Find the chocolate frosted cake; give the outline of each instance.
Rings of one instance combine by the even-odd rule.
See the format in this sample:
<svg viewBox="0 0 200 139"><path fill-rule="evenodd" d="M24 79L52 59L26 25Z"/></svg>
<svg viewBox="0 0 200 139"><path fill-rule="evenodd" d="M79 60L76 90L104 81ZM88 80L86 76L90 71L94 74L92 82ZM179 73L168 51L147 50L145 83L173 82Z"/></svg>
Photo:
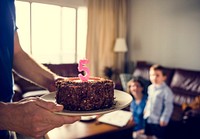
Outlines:
<svg viewBox="0 0 200 139"><path fill-rule="evenodd" d="M64 109L68 110L77 111L85 111L102 109L111 107L114 103L114 85L113 81L107 79L96 77L90 77L88 81L87 82L83 82L77 77L72 77L74 78L69 78L65 80L58 80L56 83L57 90L56 99L57 103L60 104L64 105Z"/></svg>

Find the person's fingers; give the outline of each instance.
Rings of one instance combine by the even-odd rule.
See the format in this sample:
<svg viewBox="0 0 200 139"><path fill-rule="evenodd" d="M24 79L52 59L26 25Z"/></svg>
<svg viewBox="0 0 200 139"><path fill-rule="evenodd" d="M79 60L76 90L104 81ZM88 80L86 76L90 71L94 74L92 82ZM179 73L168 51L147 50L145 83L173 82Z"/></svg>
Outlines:
<svg viewBox="0 0 200 139"><path fill-rule="evenodd" d="M75 122L79 120L80 120L81 117L79 116L69 116L61 115L53 113L49 113L49 115L45 118L45 122L52 126L52 127L49 128L53 128L61 126L64 124L70 124ZM40 98L39 98L33 102L36 104L36 105L45 109L52 112L61 111L63 110L63 106L55 103L46 101Z"/></svg>
<svg viewBox="0 0 200 139"><path fill-rule="evenodd" d="M48 101L46 101L40 98L39 98L35 101L36 105L37 105L48 110L52 112L62 111L64 107L62 106L64 105L59 105L59 104Z"/></svg>
<svg viewBox="0 0 200 139"><path fill-rule="evenodd" d="M43 136L48 132L53 129L57 127L59 127L65 124L70 124L75 122L81 119L79 118L81 117L75 117L63 116L57 115L56 118L52 119L53 118L47 118L48 120L46 122L45 127L44 125L43 129L39 130L41 131L37 133L37 139L39 136L39 138Z"/></svg>
<svg viewBox="0 0 200 139"><path fill-rule="evenodd" d="M17 102L25 102L38 99L38 97L29 97L27 98L21 99L21 100Z"/></svg>
<svg viewBox="0 0 200 139"><path fill-rule="evenodd" d="M54 128L56 127L54 125L54 127L51 125L47 126L49 127L45 127L45 128L38 132L37 133L37 134L32 135L36 138L35 139L39 138L38 139L42 137L47 133Z"/></svg>
<svg viewBox="0 0 200 139"><path fill-rule="evenodd" d="M75 123L73 122L80 120L82 118L79 116L62 116L64 121L64 123L69 123L67 124L71 123Z"/></svg>
<svg viewBox="0 0 200 139"><path fill-rule="evenodd" d="M62 80L66 80L67 78L68 77L57 76L54 78L55 82Z"/></svg>
<svg viewBox="0 0 200 139"><path fill-rule="evenodd" d="M47 101L41 98L37 97L28 97L30 98L25 98L17 102L22 104L26 103L33 102L37 105L43 108L51 110L56 109L53 107L59 106L59 107L61 106L57 104L49 101Z"/></svg>
<svg viewBox="0 0 200 139"><path fill-rule="evenodd" d="M61 125L65 124L70 124L75 122L81 119L81 117L79 116L69 116L63 115L52 113L52 115L45 119L45 122L49 123L47 124L49 125L53 125L55 129L55 127L63 126Z"/></svg>

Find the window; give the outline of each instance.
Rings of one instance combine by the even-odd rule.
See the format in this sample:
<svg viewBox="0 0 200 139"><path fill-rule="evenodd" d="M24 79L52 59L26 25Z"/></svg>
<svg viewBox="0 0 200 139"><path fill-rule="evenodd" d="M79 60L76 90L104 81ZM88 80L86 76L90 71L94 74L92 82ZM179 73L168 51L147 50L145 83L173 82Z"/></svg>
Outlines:
<svg viewBox="0 0 200 139"><path fill-rule="evenodd" d="M28 2L16 1L16 19L20 41L22 47L25 51L33 56L33 58L42 63L73 63L85 57L86 43L87 19L87 8L83 7L76 8L59 6L60 5L46 4L39 3L33 2Z"/></svg>

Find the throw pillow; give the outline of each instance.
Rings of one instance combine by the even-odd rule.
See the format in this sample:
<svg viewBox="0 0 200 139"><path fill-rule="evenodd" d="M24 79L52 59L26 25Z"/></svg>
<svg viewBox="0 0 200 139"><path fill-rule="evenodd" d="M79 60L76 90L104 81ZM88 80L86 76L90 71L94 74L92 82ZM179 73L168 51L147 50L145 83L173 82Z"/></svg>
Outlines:
<svg viewBox="0 0 200 139"><path fill-rule="evenodd" d="M123 91L127 91L127 83L133 78L135 77L133 75L132 74L122 73L120 75L120 80L122 85ZM143 94L147 94L147 90L148 86L152 83L150 81L140 76L135 78L138 78L140 81L141 79L141 81L143 84L144 88L143 92L145 93Z"/></svg>
<svg viewBox="0 0 200 139"><path fill-rule="evenodd" d="M140 76L137 78L140 78L138 79L142 81L140 82L142 82L144 87L143 92L146 96L147 94L148 87L151 83L150 80L148 80Z"/></svg>
<svg viewBox="0 0 200 139"><path fill-rule="evenodd" d="M127 91L127 84L132 78L133 77L132 74L122 73L118 76L120 76L120 80L122 85L123 91Z"/></svg>

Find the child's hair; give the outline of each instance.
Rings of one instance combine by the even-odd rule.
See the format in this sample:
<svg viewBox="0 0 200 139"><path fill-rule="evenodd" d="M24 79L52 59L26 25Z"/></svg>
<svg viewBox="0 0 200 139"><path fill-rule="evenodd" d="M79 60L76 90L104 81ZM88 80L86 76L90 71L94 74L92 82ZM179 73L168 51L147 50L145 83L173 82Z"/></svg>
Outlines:
<svg viewBox="0 0 200 139"><path fill-rule="evenodd" d="M136 77L132 77L132 78L127 84L127 92L131 94L130 89L131 83L134 82L138 82L142 88L144 88L144 84L143 83L140 79ZM142 93L143 93L143 92L142 91Z"/></svg>
<svg viewBox="0 0 200 139"><path fill-rule="evenodd" d="M163 66L156 64L155 64L151 66L150 69L151 70L157 70L161 71L164 76L168 75L167 74Z"/></svg>

